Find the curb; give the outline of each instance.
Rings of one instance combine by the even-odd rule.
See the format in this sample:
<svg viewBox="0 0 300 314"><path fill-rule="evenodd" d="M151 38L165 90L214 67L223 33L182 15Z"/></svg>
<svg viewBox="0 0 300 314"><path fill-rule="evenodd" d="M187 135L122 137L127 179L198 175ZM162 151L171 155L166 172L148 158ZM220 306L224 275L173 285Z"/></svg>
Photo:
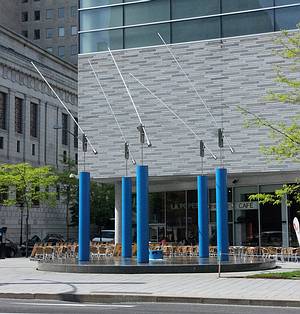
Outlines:
<svg viewBox="0 0 300 314"><path fill-rule="evenodd" d="M256 306L288 307L300 307L300 300L274 300L256 299L214 298L192 297L168 296L142 295L118 294L63 294L29 293L0 293L0 298L13 299L30 299L53 300L65 301L83 303L85 302L90 303L110 303L108 304L117 303L182 303L205 304L241 305Z"/></svg>

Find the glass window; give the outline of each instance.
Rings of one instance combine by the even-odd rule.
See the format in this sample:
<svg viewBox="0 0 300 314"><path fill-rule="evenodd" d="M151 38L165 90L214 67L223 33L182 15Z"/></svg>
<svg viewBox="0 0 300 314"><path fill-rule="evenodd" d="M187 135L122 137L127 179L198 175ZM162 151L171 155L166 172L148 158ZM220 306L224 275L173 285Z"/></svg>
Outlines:
<svg viewBox="0 0 300 314"><path fill-rule="evenodd" d="M54 29L53 28L49 28L47 29L46 30L46 38L53 38L54 36Z"/></svg>
<svg viewBox="0 0 300 314"><path fill-rule="evenodd" d="M100 29L104 28L122 26L123 24L123 12L122 7L116 7L112 8L107 8L99 9L84 11L80 12L80 26L81 30L87 30Z"/></svg>
<svg viewBox="0 0 300 314"><path fill-rule="evenodd" d="M75 17L77 14L77 7L75 6L71 6L71 17Z"/></svg>
<svg viewBox="0 0 300 314"><path fill-rule="evenodd" d="M80 8L84 8L98 6L107 5L112 4L121 3L124 1L120 0L80 0Z"/></svg>
<svg viewBox="0 0 300 314"><path fill-rule="evenodd" d="M186 231L186 206L185 191L179 191L175 192L166 192L166 206L167 215L166 213L167 233L167 237L168 241L173 242L180 242L185 240L187 236Z"/></svg>
<svg viewBox="0 0 300 314"><path fill-rule="evenodd" d="M112 49L122 49L123 47L123 30L115 30L111 31L107 31L87 33L80 34L80 52L83 53L102 51L107 51L109 46L111 50Z"/></svg>
<svg viewBox="0 0 300 314"><path fill-rule="evenodd" d="M149 196L149 223L164 223L165 221L165 207L164 203L165 203L164 195L163 191L158 193L150 193Z"/></svg>
<svg viewBox="0 0 300 314"><path fill-rule="evenodd" d="M170 0L161 0L159 1L151 1L146 3L142 3L129 5L124 6L124 24L127 25L139 24L152 22L159 21L170 20Z"/></svg>
<svg viewBox="0 0 300 314"><path fill-rule="evenodd" d="M40 11L38 10L39 11L34 11L34 20L38 21L39 19L40 21Z"/></svg>
<svg viewBox="0 0 300 314"><path fill-rule="evenodd" d="M6 106L7 96L5 93L1 92L0 93L0 128L2 129L6 129L6 120L7 110Z"/></svg>
<svg viewBox="0 0 300 314"><path fill-rule="evenodd" d="M156 45L160 45L162 44L161 40L156 33L160 33L164 39L168 44L170 41L170 23L166 24L163 24L147 26L128 28L124 30L125 34L125 48L138 47L143 47Z"/></svg>
<svg viewBox="0 0 300 314"><path fill-rule="evenodd" d="M53 19L54 10L52 9L46 9L46 19Z"/></svg>
<svg viewBox="0 0 300 314"><path fill-rule="evenodd" d="M32 144L32 154L34 157L35 153L35 144Z"/></svg>
<svg viewBox="0 0 300 314"><path fill-rule="evenodd" d="M73 145L74 143L74 148L78 148L78 127L74 122L74 127L73 131L74 135L74 141ZM78 122L78 118L75 117L76 122ZM77 48L76 45L75 47ZM77 54L77 51L76 52Z"/></svg>
<svg viewBox="0 0 300 314"><path fill-rule="evenodd" d="M265 11L246 13L233 15L224 16L222 17L223 25L223 36L226 37L243 35L250 34L270 32L274 31L274 15L273 11L269 10Z"/></svg>
<svg viewBox="0 0 300 314"><path fill-rule="evenodd" d="M34 103L30 103L30 135L33 137L37 137L38 135L38 105Z"/></svg>
<svg viewBox="0 0 300 314"><path fill-rule="evenodd" d="M71 45L71 49L70 47L71 51L71 55L76 55L78 51L77 50L77 45Z"/></svg>
<svg viewBox="0 0 300 314"><path fill-rule="evenodd" d="M60 18L64 18L64 7L60 8L58 8L58 17Z"/></svg>
<svg viewBox="0 0 300 314"><path fill-rule="evenodd" d="M220 0L189 0L187 5L186 1L178 0L172 0L172 19L185 18L190 17L201 16L220 13Z"/></svg>
<svg viewBox="0 0 300 314"><path fill-rule="evenodd" d="M58 49L58 54L60 58L61 56L61 58L65 56L65 50L64 46L59 46Z"/></svg>
<svg viewBox="0 0 300 314"><path fill-rule="evenodd" d="M68 115L64 113L62 113L62 144L64 145L68 145L68 132L69 126Z"/></svg>
<svg viewBox="0 0 300 314"><path fill-rule="evenodd" d="M77 35L77 26L72 26L71 29L71 35L74 35L72 36Z"/></svg>
<svg viewBox="0 0 300 314"><path fill-rule="evenodd" d="M15 100L15 132L22 134L23 132L23 100L20 98L16 97Z"/></svg>
<svg viewBox="0 0 300 314"><path fill-rule="evenodd" d="M40 29L35 29L34 32L34 38L35 40L40 39Z"/></svg>
<svg viewBox="0 0 300 314"><path fill-rule="evenodd" d="M22 0L21 3L28 3L28 0Z"/></svg>
<svg viewBox="0 0 300 314"><path fill-rule="evenodd" d="M217 18L211 18L195 20L178 22L172 23L172 42L176 43L181 42L193 41L206 39L217 38L221 37L220 30L221 29L220 22L220 18L216 17Z"/></svg>
<svg viewBox="0 0 300 314"><path fill-rule="evenodd" d="M254 0L256 1L250 0L251 1L243 0L222 0L222 12L234 12L238 11L255 9L267 7L273 7L273 0Z"/></svg>
<svg viewBox="0 0 300 314"><path fill-rule="evenodd" d="M198 191L194 190L192 191L188 191L187 194L187 206L188 204L187 213L187 221L188 233L187 231L188 236L187 241L188 239L188 244L192 244L195 245L198 241L198 202L197 192Z"/></svg>
<svg viewBox="0 0 300 314"><path fill-rule="evenodd" d="M298 7L283 8L277 9L275 11L275 30L284 30L295 29L298 27L296 26L300 21L300 6L296 6Z"/></svg>
<svg viewBox="0 0 300 314"><path fill-rule="evenodd" d="M20 152L20 142L21 141L17 140L17 152Z"/></svg>
<svg viewBox="0 0 300 314"><path fill-rule="evenodd" d="M23 22L27 22L28 20L28 12L22 12L21 15L21 21Z"/></svg>
<svg viewBox="0 0 300 314"><path fill-rule="evenodd" d="M60 37L64 37L65 33L65 31L64 27L59 27L58 30L58 36Z"/></svg>
<svg viewBox="0 0 300 314"><path fill-rule="evenodd" d="M21 35L27 38L28 36L28 31L26 30L22 30Z"/></svg>
<svg viewBox="0 0 300 314"><path fill-rule="evenodd" d="M4 139L1 135L0 140L0 149L3 149L4 147Z"/></svg>

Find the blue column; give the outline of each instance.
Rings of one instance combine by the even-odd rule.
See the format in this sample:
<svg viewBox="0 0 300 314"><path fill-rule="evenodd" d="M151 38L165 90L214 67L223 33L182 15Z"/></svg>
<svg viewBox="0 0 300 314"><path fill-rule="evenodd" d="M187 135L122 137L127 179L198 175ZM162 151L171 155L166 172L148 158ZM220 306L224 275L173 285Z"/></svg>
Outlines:
<svg viewBox="0 0 300 314"><path fill-rule="evenodd" d="M136 167L136 196L137 218L137 263L149 263L149 226L148 219L149 221L148 212L148 166L140 165Z"/></svg>
<svg viewBox="0 0 300 314"><path fill-rule="evenodd" d="M90 172L80 172L79 177L79 242L78 261L89 261L90 253Z"/></svg>
<svg viewBox="0 0 300 314"><path fill-rule="evenodd" d="M207 176L198 176L197 179L198 201L198 229L199 251L199 257L204 258L209 258L209 221L208 198L208 180Z"/></svg>
<svg viewBox="0 0 300 314"><path fill-rule="evenodd" d="M223 168L217 168L216 171L216 213L217 235L217 252L219 259L221 255L221 261L225 261L229 259L228 254L229 247L228 236L228 212L227 189L227 170Z"/></svg>
<svg viewBox="0 0 300 314"><path fill-rule="evenodd" d="M122 177L122 257L132 257L132 182L131 177Z"/></svg>

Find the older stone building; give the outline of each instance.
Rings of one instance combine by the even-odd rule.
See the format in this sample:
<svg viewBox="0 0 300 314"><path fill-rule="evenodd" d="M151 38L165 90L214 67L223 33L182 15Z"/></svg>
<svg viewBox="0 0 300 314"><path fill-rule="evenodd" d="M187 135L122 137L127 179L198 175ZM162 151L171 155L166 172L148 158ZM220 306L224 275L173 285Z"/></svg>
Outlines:
<svg viewBox="0 0 300 314"><path fill-rule="evenodd" d="M28 162L36 166L49 165L59 168L63 158L69 157L77 161L77 142L69 132L76 133L77 129L70 118L49 89L36 72L30 62L35 62L63 100L75 117L77 116L77 68L71 64L67 63L35 45L23 37L5 28L0 25L0 163L11 163ZM66 207L62 204L55 208L37 207L32 209L30 217L30 234L42 237L49 232L65 233L66 227ZM8 237L13 240L18 240L20 233L20 208L8 208L0 205L0 227L4 226L8 227ZM53 126L61 126L64 130L55 128Z"/></svg>

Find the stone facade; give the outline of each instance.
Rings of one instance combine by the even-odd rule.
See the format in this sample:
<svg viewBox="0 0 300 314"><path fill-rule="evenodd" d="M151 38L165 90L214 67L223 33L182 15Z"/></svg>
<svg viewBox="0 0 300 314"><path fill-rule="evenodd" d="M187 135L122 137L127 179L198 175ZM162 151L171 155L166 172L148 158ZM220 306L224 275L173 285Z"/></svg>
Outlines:
<svg viewBox="0 0 300 314"><path fill-rule="evenodd" d="M55 125L62 125L62 113L66 113L52 93L36 72L30 63L32 60L38 66L74 115L77 116L77 71L75 67L50 54L23 38L2 27L0 27L0 92L5 95L6 107L6 129L0 129L0 137L3 145L0 151L0 163L12 163L29 162L35 166L50 165L60 167L63 154L74 160L77 156L77 149L74 145L74 138L69 135L67 145L62 145L62 130L54 130ZM42 237L49 232L65 233L66 215L65 205L61 204L55 208L37 207L32 209L30 216L30 227L31 235L37 234ZM0 226L8 226L8 237L13 240L17 240L19 236L20 222L20 210L16 208L8 208L0 206ZM30 129L30 109L31 103L37 104L37 136L32 136ZM16 128L16 113L15 108L16 98L21 99L22 105L22 133L17 133ZM74 132L74 124L69 117L68 124L69 130Z"/></svg>
<svg viewBox="0 0 300 314"><path fill-rule="evenodd" d="M282 163L270 162L259 150L260 145L269 145L271 141L266 128L244 128L244 117L236 106L241 106L272 121L290 121L298 110L287 105L266 102L264 98L269 90L281 91L281 87L274 83L275 75L274 66L283 62L273 51L280 47L274 43L276 33L270 33L224 39L222 45L219 40L202 41L172 45L173 52L178 58L217 121L219 127L224 126L226 136L236 151L231 155L225 140L224 163L231 175L258 174L257 179L264 173L279 174L283 172L294 173L298 171L298 165L288 161ZM205 142L209 149L219 156L217 141L217 128L202 104L164 46L122 50L113 52L132 94L153 145L144 149L144 163L149 165L149 176L153 179L179 183L200 173L199 140L176 118L128 74L132 73L179 115ZM88 63L88 58L92 61L105 91L129 142L132 153L138 161L140 154L137 127L139 122L125 89L109 54L104 52L79 56L79 118L91 141L96 144L99 154L95 156L89 153L86 158L86 167L94 177L104 180L119 181L124 172L123 142L118 129L103 96L98 90L97 84ZM220 159L215 160L206 152L204 163L204 172L211 174L220 164ZM130 167L130 175L134 175L134 167Z"/></svg>

